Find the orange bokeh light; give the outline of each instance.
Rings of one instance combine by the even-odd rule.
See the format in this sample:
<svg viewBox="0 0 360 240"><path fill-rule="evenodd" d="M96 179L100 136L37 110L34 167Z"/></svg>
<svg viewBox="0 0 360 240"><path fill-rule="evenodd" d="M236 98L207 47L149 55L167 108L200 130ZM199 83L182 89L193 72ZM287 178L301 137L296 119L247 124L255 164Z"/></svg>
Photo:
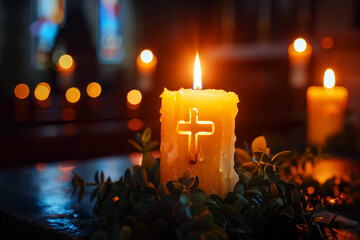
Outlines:
<svg viewBox="0 0 360 240"><path fill-rule="evenodd" d="M45 100L49 97L51 90L51 89L49 84L45 82L40 82L36 87L34 93L35 98L40 101L44 101Z"/></svg>
<svg viewBox="0 0 360 240"><path fill-rule="evenodd" d="M297 52L304 52L306 50L307 44L305 40L306 39L300 38L299 38L295 40L294 43L294 47Z"/></svg>
<svg viewBox="0 0 360 240"><path fill-rule="evenodd" d="M90 82L92 83L89 83L86 90L89 97L94 98L98 97L98 95L99 97L102 91L102 89L99 83L95 82Z"/></svg>
<svg viewBox="0 0 360 240"><path fill-rule="evenodd" d="M30 91L28 86L26 84L22 83L19 84L15 87L14 92L15 96L20 99L24 99L28 97Z"/></svg>
<svg viewBox="0 0 360 240"><path fill-rule="evenodd" d="M78 88L74 87L70 87L72 88L69 88L66 92L65 96L67 101L71 103L75 103L78 102L81 96L81 94Z"/></svg>
<svg viewBox="0 0 360 240"><path fill-rule="evenodd" d="M64 54L59 58L57 66L60 71L65 72L71 72L73 71L75 67L75 63L73 59L70 55L66 54Z"/></svg>
<svg viewBox="0 0 360 240"><path fill-rule="evenodd" d="M143 50L140 55L140 57L141 61L145 63L149 63L153 60L154 56L152 52L150 51L152 50L145 49L147 50Z"/></svg>
<svg viewBox="0 0 360 240"><path fill-rule="evenodd" d="M129 91L127 95L127 99L128 103L132 104L130 105L135 105L140 104L142 99L142 95L140 91L135 89L134 89L130 91Z"/></svg>
<svg viewBox="0 0 360 240"><path fill-rule="evenodd" d="M52 100L51 96L49 97L45 100L41 101L42 100L38 100L37 103L41 108L46 108L50 106L52 102Z"/></svg>
<svg viewBox="0 0 360 240"><path fill-rule="evenodd" d="M323 49L331 49L334 45L334 40L330 37L323 37L321 40L321 45Z"/></svg>
<svg viewBox="0 0 360 240"><path fill-rule="evenodd" d="M37 162L39 163L35 163L37 164L35 165L37 170L40 172L42 172L46 170L46 163L44 162Z"/></svg>
<svg viewBox="0 0 360 240"><path fill-rule="evenodd" d="M129 129L133 131L137 131L141 129L143 126L143 121L141 119L133 118L134 119L130 119L128 122L128 124L127 124Z"/></svg>
<svg viewBox="0 0 360 240"><path fill-rule="evenodd" d="M140 165L142 164L143 154L138 152L134 152L130 154L130 159L133 165Z"/></svg>

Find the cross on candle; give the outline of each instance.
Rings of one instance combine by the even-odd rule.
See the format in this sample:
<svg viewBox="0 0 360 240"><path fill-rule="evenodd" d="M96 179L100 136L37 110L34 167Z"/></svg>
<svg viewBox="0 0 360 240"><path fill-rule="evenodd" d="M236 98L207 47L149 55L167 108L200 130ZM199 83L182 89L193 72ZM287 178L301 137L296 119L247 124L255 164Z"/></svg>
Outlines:
<svg viewBox="0 0 360 240"><path fill-rule="evenodd" d="M186 122L182 120L177 123L177 133L183 135L188 135L188 157L190 164L194 165L197 161L198 149L198 136L201 135L211 135L213 134L215 130L215 126L213 122L211 121L199 121L198 118L198 109L196 108L192 108L189 112L189 120L190 121Z"/></svg>

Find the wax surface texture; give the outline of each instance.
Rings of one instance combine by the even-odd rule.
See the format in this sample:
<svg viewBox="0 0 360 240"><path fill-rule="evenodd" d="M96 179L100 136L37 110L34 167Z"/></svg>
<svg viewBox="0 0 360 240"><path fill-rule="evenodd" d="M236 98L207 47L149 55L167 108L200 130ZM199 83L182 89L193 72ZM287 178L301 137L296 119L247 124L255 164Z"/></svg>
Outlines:
<svg viewBox="0 0 360 240"><path fill-rule="evenodd" d="M337 86L329 89L321 86L310 86L307 91L307 136L309 144L320 145L322 146L326 144L327 139L332 135L337 134L342 132L344 126L344 122L347 103L348 97L348 92L346 88Z"/></svg>
<svg viewBox="0 0 360 240"><path fill-rule="evenodd" d="M238 180L238 177L234 170L235 132L235 118L238 112L237 104L239 101L238 96L234 93L221 90L203 90L181 89L178 91L170 91L165 89L160 97L162 98L161 115L161 144L160 148L161 152L161 161L160 165L161 175L161 181L164 185L171 180L176 180L181 177L185 170L189 168L193 174L198 176L200 180L200 188L208 194L216 193L224 197L227 192L232 191L235 184Z"/></svg>

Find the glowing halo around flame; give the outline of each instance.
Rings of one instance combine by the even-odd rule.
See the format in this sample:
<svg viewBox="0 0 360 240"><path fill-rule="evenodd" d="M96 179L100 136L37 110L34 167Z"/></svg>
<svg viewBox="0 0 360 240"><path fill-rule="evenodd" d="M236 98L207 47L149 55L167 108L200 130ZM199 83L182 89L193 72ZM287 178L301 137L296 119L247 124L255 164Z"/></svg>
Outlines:
<svg viewBox="0 0 360 240"><path fill-rule="evenodd" d="M330 68L326 69L324 76L324 87L329 88L333 88L335 85L335 75L334 71Z"/></svg>
<svg viewBox="0 0 360 240"><path fill-rule="evenodd" d="M306 39L300 38L299 38L295 40L294 43L294 47L297 52L304 52L306 50L307 44L305 40Z"/></svg>
<svg viewBox="0 0 360 240"><path fill-rule="evenodd" d="M201 69L199 57L198 52L196 55L194 67L194 76L193 89L196 90L200 90L202 89L201 74Z"/></svg>

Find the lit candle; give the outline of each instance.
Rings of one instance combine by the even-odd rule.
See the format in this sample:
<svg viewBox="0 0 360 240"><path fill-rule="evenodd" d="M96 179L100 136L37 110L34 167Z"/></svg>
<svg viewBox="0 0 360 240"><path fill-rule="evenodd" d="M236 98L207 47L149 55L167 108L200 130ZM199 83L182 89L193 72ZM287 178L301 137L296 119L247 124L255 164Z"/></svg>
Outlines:
<svg viewBox="0 0 360 240"><path fill-rule="evenodd" d="M157 59L155 55L153 54L151 50L146 49L141 52L137 58L136 63L137 61L138 77L138 88L143 91L146 92L150 90L151 90L153 83L152 84L152 79L157 63Z"/></svg>
<svg viewBox="0 0 360 240"><path fill-rule="evenodd" d="M312 48L310 44L306 42L304 38L299 38L289 45L288 51L290 66L290 71L289 69L290 77L290 84L293 88L298 89L305 88L307 80L307 67L311 56L312 50Z"/></svg>
<svg viewBox="0 0 360 240"><path fill-rule="evenodd" d="M320 86L312 86L307 89L307 127L308 143L311 144L323 146L325 145L328 137L335 134L341 133L343 129L346 107L347 107L348 93L347 89L344 87L335 86L335 75L333 69L326 69L324 76L324 87Z"/></svg>
<svg viewBox="0 0 360 240"><path fill-rule="evenodd" d="M162 100L161 113L161 161L160 165L161 169L161 182L165 185L168 181L175 180L182 176L185 170L189 168L193 174L198 176L200 180L200 188L208 194L216 193L224 197L228 191L233 191L234 184L239 180L234 170L235 132L235 118L238 111L237 104L239 101L238 97L235 93L212 89L202 90L200 62L198 55L196 57L194 71L194 84L193 89L181 89L177 91L170 91L165 88L161 96Z"/></svg>

